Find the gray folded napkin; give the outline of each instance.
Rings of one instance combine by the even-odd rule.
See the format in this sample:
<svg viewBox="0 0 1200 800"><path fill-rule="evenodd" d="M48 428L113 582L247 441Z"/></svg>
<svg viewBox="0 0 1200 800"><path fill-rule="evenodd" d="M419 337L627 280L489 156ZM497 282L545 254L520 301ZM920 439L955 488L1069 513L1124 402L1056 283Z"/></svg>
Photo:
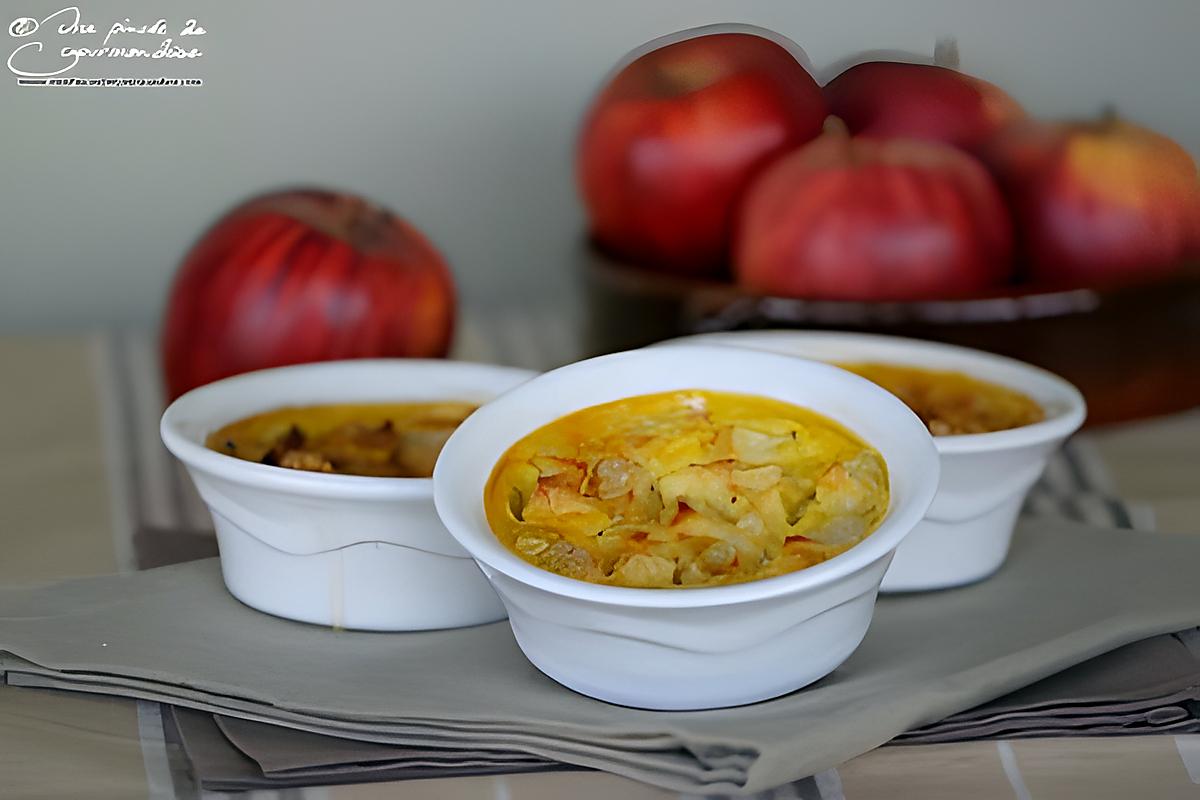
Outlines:
<svg viewBox="0 0 1200 800"><path fill-rule="evenodd" d="M1094 658L990 702L895 738L890 744L927 744L1000 737L1006 738L1200 732L1200 632L1199 628L1140 641ZM166 714L175 716L196 778L204 788L225 791L327 784L578 768L504 751L464 751L403 747L343 739L229 717L167 707Z"/></svg>
<svg viewBox="0 0 1200 800"><path fill-rule="evenodd" d="M354 741L166 706L165 723L176 730L202 788L211 791L236 791L320 785L570 770L578 768L514 752L462 751L422 748L405 748Z"/></svg>
<svg viewBox="0 0 1200 800"><path fill-rule="evenodd" d="M1200 732L1200 629L1192 629L1135 642L1094 658L990 702L896 737L894 744L936 743L989 738L1025 738L1032 737Z"/></svg>
<svg viewBox="0 0 1200 800"><path fill-rule="evenodd" d="M1028 519L1021 523L1010 560L994 578L969 588L881 599L869 634L854 655L834 673L806 690L753 706L704 712L646 712L609 705L568 691L541 675L522 657L505 623L452 631L400 634L338 632L276 619L243 607L223 590L216 561L207 560L128 575L83 579L42 587L0 590L0 665L9 683L126 695L328 735L435 750L507 752L611 771L668 788L703 793L743 793L767 788L827 769L912 729L979 705L1088 659L1143 638L1200 626L1200 586L1193 566L1200 562L1200 538L1097 529L1059 521Z"/></svg>
<svg viewBox="0 0 1200 800"><path fill-rule="evenodd" d="M1099 656L991 702L898 737L888 744L928 744L1001 737L1006 738L1200 732L1200 628L1140 641ZM529 758L518 752L435 750L354 741L223 716L167 707L166 714L175 716L195 776L204 788L221 791L517 772L529 772L580 768Z"/></svg>

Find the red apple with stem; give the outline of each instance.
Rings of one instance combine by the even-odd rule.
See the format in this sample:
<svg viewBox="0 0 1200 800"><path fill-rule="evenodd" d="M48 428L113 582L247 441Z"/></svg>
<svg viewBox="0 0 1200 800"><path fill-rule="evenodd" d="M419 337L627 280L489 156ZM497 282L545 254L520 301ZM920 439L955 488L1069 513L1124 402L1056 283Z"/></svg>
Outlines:
<svg viewBox="0 0 1200 800"><path fill-rule="evenodd" d="M452 335L455 305L453 279L442 257L417 229L385 210L354 196L319 190L293 190L260 196L234 209L209 229L184 259L169 293L162 334L161 348L167 396L170 400L192 388L227 376L262 368L315 361L367 357L437 357L446 355Z"/></svg>
<svg viewBox="0 0 1200 800"><path fill-rule="evenodd" d="M916 138L942 142L969 150L976 148L1001 128L1026 116L1021 106L998 86L945 66L882 61L873 61L852 66L825 85L824 91L832 114L842 119L852 134L876 138Z"/></svg>
<svg viewBox="0 0 1200 800"><path fill-rule="evenodd" d="M726 263L735 206L748 182L766 163L818 134L827 110L819 87L793 53L775 41L749 32L711 33L671 43L640 56L619 71L598 95L587 112L578 145L577 174L594 241L606 251L654 269L697 275L717 273Z"/></svg>

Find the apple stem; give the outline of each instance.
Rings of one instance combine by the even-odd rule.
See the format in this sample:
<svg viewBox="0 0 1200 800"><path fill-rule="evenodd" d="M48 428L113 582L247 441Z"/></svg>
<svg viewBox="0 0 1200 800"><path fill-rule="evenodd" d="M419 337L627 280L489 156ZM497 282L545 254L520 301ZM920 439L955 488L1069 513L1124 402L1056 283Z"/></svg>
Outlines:
<svg viewBox="0 0 1200 800"><path fill-rule="evenodd" d="M1106 103L1101 108L1099 117L1101 124L1110 125L1119 121L1120 116L1114 103Z"/></svg>
<svg viewBox="0 0 1200 800"><path fill-rule="evenodd" d="M936 39L933 57L933 64L945 68L958 70L960 66L960 56L956 37L945 36Z"/></svg>
<svg viewBox="0 0 1200 800"><path fill-rule="evenodd" d="M823 133L845 139L850 138L850 133L847 125L840 117L831 114L827 116L823 122Z"/></svg>
<svg viewBox="0 0 1200 800"><path fill-rule="evenodd" d="M385 209L366 202L355 202L350 206L347 225L348 239L358 248L364 250L370 250L382 240L382 235L390 220L390 213Z"/></svg>

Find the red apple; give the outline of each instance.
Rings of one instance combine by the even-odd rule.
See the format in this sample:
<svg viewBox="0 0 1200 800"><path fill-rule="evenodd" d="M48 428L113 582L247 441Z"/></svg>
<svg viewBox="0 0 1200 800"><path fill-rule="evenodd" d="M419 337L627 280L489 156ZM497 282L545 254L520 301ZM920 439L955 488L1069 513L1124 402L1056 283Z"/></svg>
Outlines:
<svg viewBox="0 0 1200 800"><path fill-rule="evenodd" d="M767 162L819 134L827 110L818 85L790 51L768 39L748 33L717 33L679 41L644 54L622 69L598 95L586 116L578 146L577 173L594 241L610 252L647 266L677 273L713 274L726 264L735 204L749 181Z"/></svg>
<svg viewBox="0 0 1200 800"><path fill-rule="evenodd" d="M167 395L170 400L194 387L241 372L281 365L346 358L399 356L428 357L445 356L453 333L454 289L451 275L441 256L415 228L390 213L354 196L314 190L297 190L265 195L234 209L207 231L186 257L175 278L167 304L161 346Z"/></svg>
<svg viewBox="0 0 1200 800"><path fill-rule="evenodd" d="M1034 280L1073 285L1088 285L1112 280L1156 276L1176 270L1186 259L1200 257L1200 187L1195 164L1187 152L1170 139L1145 128L1110 117L1098 122L1026 122L1004 129L981 151L1009 199L1017 227L1021 261Z"/></svg>
<svg viewBox="0 0 1200 800"><path fill-rule="evenodd" d="M740 213L733 268L739 284L762 293L810 298L866 300L901 300L954 297L1000 285L1010 276L1011 226L1002 198L983 166L973 157L946 145L916 140L852 139L832 125L826 134L767 168L749 189Z"/></svg>
<svg viewBox="0 0 1200 800"><path fill-rule="evenodd" d="M1014 99L997 86L946 67L934 65L876 61L857 65L844 71L823 88L832 113L842 119L852 134L880 138L913 138L939 141L970 150L981 144L1001 127L1025 116L1023 109Z"/></svg>

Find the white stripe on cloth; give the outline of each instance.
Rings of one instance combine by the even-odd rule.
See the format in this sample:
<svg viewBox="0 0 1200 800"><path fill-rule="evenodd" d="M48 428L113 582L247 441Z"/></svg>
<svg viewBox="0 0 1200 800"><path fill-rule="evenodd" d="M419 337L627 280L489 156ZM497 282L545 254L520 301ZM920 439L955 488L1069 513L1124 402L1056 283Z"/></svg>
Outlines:
<svg viewBox="0 0 1200 800"><path fill-rule="evenodd" d="M532 311L508 310L488 315L479 315L465 319L460 324L451 358L463 360L498 363L538 370L546 370L570 363L583 357L582 333L575 320L552 309L540 308Z"/></svg>
<svg viewBox="0 0 1200 800"><path fill-rule="evenodd" d="M1013 790L1016 800L1032 800L1031 795L1022 777L1012 746L1008 741L1002 740L995 742L1003 770Z"/></svg>
<svg viewBox="0 0 1200 800"><path fill-rule="evenodd" d="M1157 530L1157 521L1154 508L1147 504L1126 504L1135 530L1151 532Z"/></svg>
<svg viewBox="0 0 1200 800"><path fill-rule="evenodd" d="M830 769L818 774L746 796L745 800L845 800L839 775L836 769ZM680 794L680 800L708 800L707 796L690 794Z"/></svg>
<svg viewBox="0 0 1200 800"><path fill-rule="evenodd" d="M1174 737L1177 749L1190 779L1193 784L1200 785L1200 734L1194 735L1180 735Z"/></svg>
<svg viewBox="0 0 1200 800"><path fill-rule="evenodd" d="M134 407L134 427L129 433L130 446L140 464L141 493L140 500L141 515L139 520L142 525L167 528L187 525L178 497L178 486L174 485L174 460L166 450L159 437L158 420L164 408L156 350L152 338L128 332L117 339L123 357L118 360L122 366L128 389L126 398Z"/></svg>
<svg viewBox="0 0 1200 800"><path fill-rule="evenodd" d="M499 776L494 776L492 780L493 796L493 800L512 800L512 793L511 788L505 776L501 775Z"/></svg>
<svg viewBox="0 0 1200 800"><path fill-rule="evenodd" d="M816 774L813 778L819 791L822 800L845 800L845 796L839 772L835 769L830 769L823 772Z"/></svg>
<svg viewBox="0 0 1200 800"><path fill-rule="evenodd" d="M180 462L176 461L173 466L173 478L177 487L182 506L181 513L187 527L193 529L203 529L212 527L212 520L207 507L201 498L185 468Z"/></svg>
<svg viewBox="0 0 1200 800"><path fill-rule="evenodd" d="M1039 481L1038 485L1051 494L1060 496L1072 493L1075 485L1070 473L1069 467L1064 457L1060 454L1055 454L1050 459Z"/></svg>
<svg viewBox="0 0 1200 800"><path fill-rule="evenodd" d="M136 570L133 536L144 503L163 502L163 485L149 492L139 481L145 472L146 462L138 462L150 455L148 450L131 446L136 423L147 415L147 407L133 400L129 377L122 365L121 343L115 336L97 336L90 341L90 352L94 383L97 389L108 480L114 554L118 569L123 572ZM172 777L172 763L167 752L159 703L139 700L136 704L139 741L147 783L147 795L150 800L177 798ZM131 417L130 409L140 412Z"/></svg>
<svg viewBox="0 0 1200 800"><path fill-rule="evenodd" d="M182 464L172 457L161 442L157 423L165 407L161 367L154 337L143 331L131 332L116 337L114 346L119 352L117 363L123 367L119 373L127 383L124 395L134 408L136 423L127 434L130 451L139 458L140 497L136 508L141 510L137 526L176 527L191 529L212 527L209 512L197 493Z"/></svg>
<svg viewBox="0 0 1200 800"><path fill-rule="evenodd" d="M546 348L547 358L541 369L551 369L571 363L585 357L582 326L583 321L549 308L544 308L538 313L538 323Z"/></svg>
<svg viewBox="0 0 1200 800"><path fill-rule="evenodd" d="M231 792L204 790L200 795L203 800L329 800L331 794L327 787L299 787L280 789L257 789L245 791Z"/></svg>
<svg viewBox="0 0 1200 800"><path fill-rule="evenodd" d="M1084 434L1072 438L1066 445L1071 448L1076 460L1085 476L1091 490L1102 494L1111 495L1116 494L1116 487L1107 466L1096 445Z"/></svg>
<svg viewBox="0 0 1200 800"><path fill-rule="evenodd" d="M518 310L504 312L491 320L495 327L495 341L506 346L499 353L499 362L528 369L543 370L551 358L548 348L548 334L538 329L536 317L531 313Z"/></svg>
<svg viewBox="0 0 1200 800"><path fill-rule="evenodd" d="M138 729L148 789L147 794L149 800L173 800L177 797L172 779L162 722L161 710L159 703L143 700L136 701Z"/></svg>
<svg viewBox="0 0 1200 800"><path fill-rule="evenodd" d="M499 361L496 351L496 342L490 331L480 326L474 318L469 318L460 321L454 340L451 357L458 360L486 363L495 363Z"/></svg>
<svg viewBox="0 0 1200 800"><path fill-rule="evenodd" d="M118 570L123 572L136 570L136 558L132 537L137 496L144 490L135 484L133 467L127 445L127 425L124 411L120 377L115 367L113 340L107 336L95 336L89 340L89 353L94 384L97 390L99 412L109 499L111 532L115 562Z"/></svg>

